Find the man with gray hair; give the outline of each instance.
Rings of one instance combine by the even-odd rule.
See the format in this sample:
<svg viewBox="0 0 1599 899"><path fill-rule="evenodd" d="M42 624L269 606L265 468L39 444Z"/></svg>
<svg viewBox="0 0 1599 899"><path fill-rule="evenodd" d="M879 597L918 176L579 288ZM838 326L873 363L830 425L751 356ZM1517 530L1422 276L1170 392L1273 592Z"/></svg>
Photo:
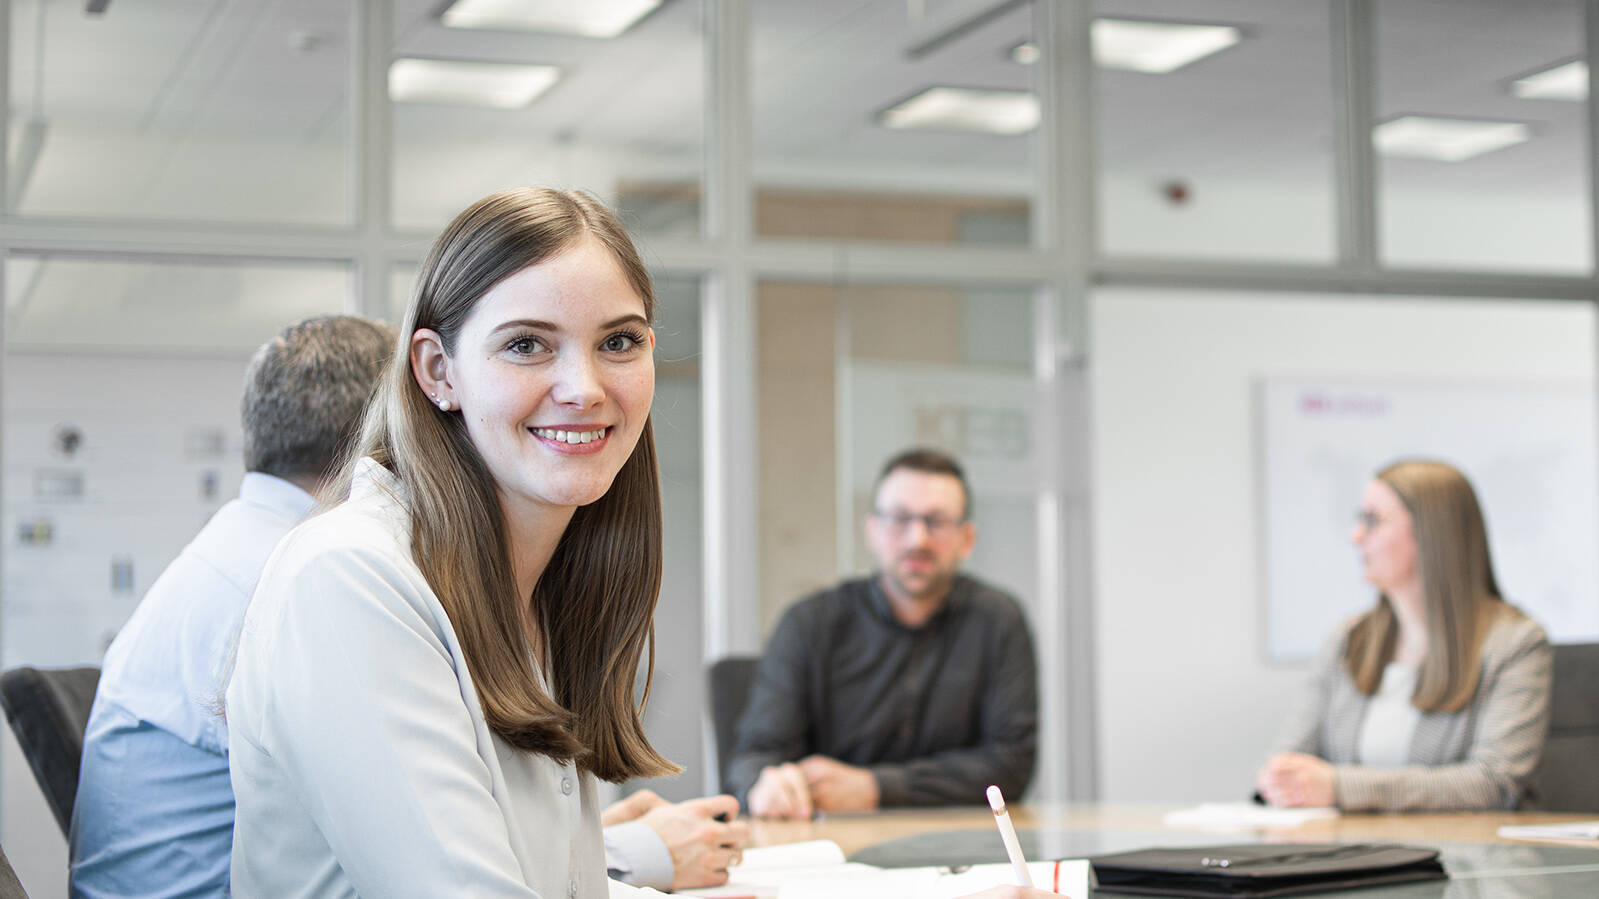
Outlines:
<svg viewBox="0 0 1599 899"><path fill-rule="evenodd" d="M279 539L312 511L316 494L356 430L365 405L397 343L397 332L390 326L350 316L324 316L294 324L259 348L247 369L242 410L245 474L237 498L224 505L157 579L107 651L86 734L70 837L72 896L226 895L235 808L228 770L226 725L217 708L223 671L245 607L266 562Z"/></svg>

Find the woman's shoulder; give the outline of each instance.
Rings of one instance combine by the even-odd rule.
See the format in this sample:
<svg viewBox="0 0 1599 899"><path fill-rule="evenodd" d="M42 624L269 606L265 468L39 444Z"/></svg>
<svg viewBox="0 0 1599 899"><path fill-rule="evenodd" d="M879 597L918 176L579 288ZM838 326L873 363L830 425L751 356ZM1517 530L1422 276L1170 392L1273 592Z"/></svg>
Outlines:
<svg viewBox="0 0 1599 899"><path fill-rule="evenodd" d="M367 500L351 499L298 525L280 543L268 569L298 564L328 563L348 558L410 560L409 530L401 511Z"/></svg>
<svg viewBox="0 0 1599 899"><path fill-rule="evenodd" d="M1497 658L1514 656L1533 648L1548 645L1548 637L1543 627L1533 618L1514 605L1506 601L1497 603L1496 613L1488 628L1483 644L1483 655L1488 658Z"/></svg>
<svg viewBox="0 0 1599 899"><path fill-rule="evenodd" d="M408 528L402 512L354 498L299 525L281 541L269 560L251 601L251 613L258 621L297 608L316 617L336 616L353 604L372 607L428 605L421 599L428 591L425 579L412 557Z"/></svg>

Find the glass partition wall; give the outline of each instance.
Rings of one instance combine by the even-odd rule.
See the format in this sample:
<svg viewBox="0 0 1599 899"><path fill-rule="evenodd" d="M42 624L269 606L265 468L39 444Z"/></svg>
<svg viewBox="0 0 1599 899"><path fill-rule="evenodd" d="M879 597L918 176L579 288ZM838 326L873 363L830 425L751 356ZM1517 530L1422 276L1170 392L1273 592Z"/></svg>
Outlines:
<svg viewBox="0 0 1599 899"><path fill-rule="evenodd" d="M1385 264L1436 269L1477 269L1579 274L1593 270L1593 237L1589 190L1591 163L1584 40L1584 4L1578 0L1539 0L1517 6L1513 16L1502 5L1382 2L1375 9L1376 92L1373 143L1378 155L1380 253Z"/></svg>
<svg viewBox="0 0 1599 899"><path fill-rule="evenodd" d="M585 188L620 209L662 288L657 406L669 543L651 732L690 771L657 791L685 797L713 788L701 693L704 661L758 650L771 621L804 590L867 569L858 524L877 464L902 442L933 442L970 463L983 535L972 567L1022 596L1041 652L1042 754L1032 799L1103 796L1096 756L1119 748L1096 740L1092 506L1105 484L1089 459L1090 385L1100 364L1090 294L1099 286L1305 293L1594 300L1592 99L1586 68L1594 4L1568 0L1514 4L1428 0L824 0L659 0L601 21L482 20L461 0L82 3L4 1L7 97L0 224L6 304L0 390L0 664L93 662L151 578L238 483L236 385L250 349L286 322L327 310L396 318L433 232L457 209L485 192L526 182ZM44 828L28 770L6 742L0 836L36 896L57 888L65 848ZM170 526L135 529L95 504L152 505ZM140 484L107 472L130 461L158 473Z"/></svg>

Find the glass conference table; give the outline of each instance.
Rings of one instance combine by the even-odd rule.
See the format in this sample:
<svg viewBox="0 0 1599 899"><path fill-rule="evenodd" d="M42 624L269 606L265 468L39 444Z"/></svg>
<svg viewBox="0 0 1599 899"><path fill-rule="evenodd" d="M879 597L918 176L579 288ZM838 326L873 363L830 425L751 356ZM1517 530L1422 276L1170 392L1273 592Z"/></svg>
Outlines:
<svg viewBox="0 0 1599 899"><path fill-rule="evenodd" d="M1537 842L1502 839L1495 833L1501 825L1555 823L1599 819L1599 814L1497 813L1345 815L1288 828L1225 830L1165 827L1161 818L1177 806L1112 805L1012 806L1010 811L1030 861L1083 857L1160 846L1190 846L1268 841L1348 842L1390 842L1439 848L1451 879L1316 895L1398 899L1525 897L1599 897L1599 841ZM834 840L853 861L887 867L1005 862L1005 855L989 810L975 807L834 816L808 822L752 821L752 843L762 845L816 839Z"/></svg>

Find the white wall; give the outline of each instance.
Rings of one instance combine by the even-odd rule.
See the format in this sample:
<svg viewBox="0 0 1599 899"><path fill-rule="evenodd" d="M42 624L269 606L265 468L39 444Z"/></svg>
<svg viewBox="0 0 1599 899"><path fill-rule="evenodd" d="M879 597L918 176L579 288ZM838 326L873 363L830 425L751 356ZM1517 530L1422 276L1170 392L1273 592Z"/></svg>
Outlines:
<svg viewBox="0 0 1599 899"><path fill-rule="evenodd" d="M1583 303L1270 295L1208 291L1101 289L1092 300L1092 413L1095 505L1098 750L1105 801L1189 801L1244 798L1304 675L1303 668L1267 665L1261 653L1252 379L1265 374L1453 379L1579 380L1595 378L1595 314Z"/></svg>
<svg viewBox="0 0 1599 899"><path fill-rule="evenodd" d="M1164 175L1110 170L1099 180L1101 244L1107 254L1134 257L1195 257L1220 261L1332 263L1335 252L1333 193L1330 166L1324 174L1310 176L1184 177L1190 192L1185 203L1173 204L1161 192ZM1583 275L1591 265L1591 229L1581 179L1556 171L1541 182L1518 185L1515 190L1475 185L1466 190L1381 183L1379 197L1379 252L1385 265L1399 267L1546 272Z"/></svg>

